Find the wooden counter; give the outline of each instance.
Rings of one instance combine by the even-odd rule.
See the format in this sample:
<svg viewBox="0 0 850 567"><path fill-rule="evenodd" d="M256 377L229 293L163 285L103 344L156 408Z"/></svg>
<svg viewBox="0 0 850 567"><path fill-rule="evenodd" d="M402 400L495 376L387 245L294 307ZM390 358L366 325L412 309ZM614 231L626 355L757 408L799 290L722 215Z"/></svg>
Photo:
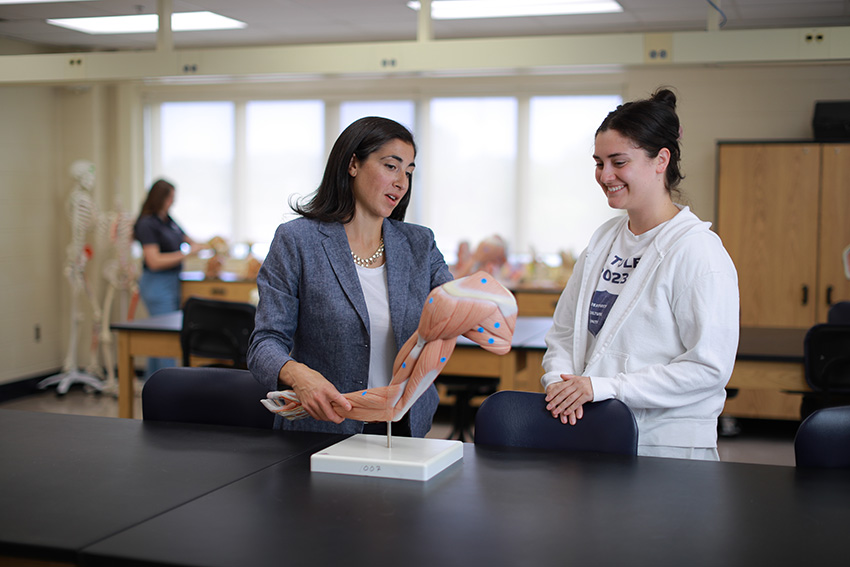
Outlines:
<svg viewBox="0 0 850 567"><path fill-rule="evenodd" d="M220 278L212 280L204 278L204 272L196 271L181 272L181 304L190 296L229 301L250 302L257 288L256 281L242 279L236 274L229 272L222 273ZM513 291L517 301L519 315L531 317L551 317L563 289L545 288L525 288Z"/></svg>
<svg viewBox="0 0 850 567"><path fill-rule="evenodd" d="M805 379L803 360L804 337L808 329L758 328L741 328L737 361L727 389L728 395L723 415L745 418L799 420L803 393L810 391Z"/></svg>
<svg viewBox="0 0 850 567"><path fill-rule="evenodd" d="M245 280L230 272L224 272L219 279L205 279L203 272L182 272L181 277L181 306L190 297L196 297L219 300L250 303L255 301L252 297L257 290L256 280Z"/></svg>
<svg viewBox="0 0 850 567"><path fill-rule="evenodd" d="M556 305L563 290L561 289L540 288L515 289L513 290L517 303L519 316L539 317L541 316L548 317L552 317Z"/></svg>

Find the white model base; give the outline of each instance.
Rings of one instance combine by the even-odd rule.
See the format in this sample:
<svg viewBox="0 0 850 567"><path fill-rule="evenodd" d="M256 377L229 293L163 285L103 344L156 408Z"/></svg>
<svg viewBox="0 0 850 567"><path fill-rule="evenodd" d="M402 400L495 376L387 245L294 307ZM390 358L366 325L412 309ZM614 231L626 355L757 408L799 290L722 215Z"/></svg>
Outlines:
<svg viewBox="0 0 850 567"><path fill-rule="evenodd" d="M392 447L387 447L387 437L382 435L357 434L325 449L311 456L311 471L342 474L424 481L428 480L462 458L463 454L463 443L459 441L423 438L392 437Z"/></svg>

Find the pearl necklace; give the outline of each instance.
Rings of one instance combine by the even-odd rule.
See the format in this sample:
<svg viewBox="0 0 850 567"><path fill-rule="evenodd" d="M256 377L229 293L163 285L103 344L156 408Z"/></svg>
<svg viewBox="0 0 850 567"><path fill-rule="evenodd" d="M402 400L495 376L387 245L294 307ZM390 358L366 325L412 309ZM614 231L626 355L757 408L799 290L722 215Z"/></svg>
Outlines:
<svg viewBox="0 0 850 567"><path fill-rule="evenodd" d="M378 248L374 254L368 258L365 259L361 258L352 251L351 252L352 257L356 265L363 267L367 267L371 265L379 259L383 255L384 251L384 242L382 237Z"/></svg>

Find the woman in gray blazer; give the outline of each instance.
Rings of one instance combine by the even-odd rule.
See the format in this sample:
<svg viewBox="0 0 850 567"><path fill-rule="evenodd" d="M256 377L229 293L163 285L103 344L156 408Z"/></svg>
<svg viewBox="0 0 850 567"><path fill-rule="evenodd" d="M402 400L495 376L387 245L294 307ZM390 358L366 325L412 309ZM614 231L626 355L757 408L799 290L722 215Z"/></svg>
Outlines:
<svg viewBox="0 0 850 567"><path fill-rule="evenodd" d="M333 404L350 410L350 405L341 394L389 384L393 362L400 347L417 328L423 304L430 290L453 279L429 229L403 222L410 196L416 149L412 134L403 126L386 118L366 117L346 127L333 146L320 187L306 204L292 206L301 217L280 225L258 276L259 304L247 360L255 378L270 390L293 389L310 417L292 422L276 416L275 427L283 429L343 433L381 433L383 425L343 419L333 408ZM393 433L422 437L429 431L439 400L433 384L413 406Z"/></svg>

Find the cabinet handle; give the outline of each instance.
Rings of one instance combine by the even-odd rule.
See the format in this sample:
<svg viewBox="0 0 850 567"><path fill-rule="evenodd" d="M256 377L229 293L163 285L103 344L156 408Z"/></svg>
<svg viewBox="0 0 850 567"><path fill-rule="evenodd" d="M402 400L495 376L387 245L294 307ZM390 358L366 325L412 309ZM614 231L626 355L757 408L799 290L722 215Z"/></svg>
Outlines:
<svg viewBox="0 0 850 567"><path fill-rule="evenodd" d="M803 285L802 290L802 305L807 305L808 301L808 287L807 285Z"/></svg>
<svg viewBox="0 0 850 567"><path fill-rule="evenodd" d="M833 286L827 286L826 291L826 304L827 306L831 306L833 302L832 303L832 298Z"/></svg>

